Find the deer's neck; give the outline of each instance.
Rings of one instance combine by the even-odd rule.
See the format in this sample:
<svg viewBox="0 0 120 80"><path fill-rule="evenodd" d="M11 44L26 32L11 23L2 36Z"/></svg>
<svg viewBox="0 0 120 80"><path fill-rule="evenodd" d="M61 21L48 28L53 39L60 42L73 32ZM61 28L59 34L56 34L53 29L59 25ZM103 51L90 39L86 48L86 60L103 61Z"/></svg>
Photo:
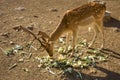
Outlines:
<svg viewBox="0 0 120 80"><path fill-rule="evenodd" d="M51 35L50 36L49 42L50 41L55 41L63 34L64 30L64 26L65 25L61 24L54 30L56 31L53 31Z"/></svg>
<svg viewBox="0 0 120 80"><path fill-rule="evenodd" d="M58 26L55 30L55 32L54 30L50 36L49 41L55 41L66 31L67 23L67 16L65 14L62 20Z"/></svg>

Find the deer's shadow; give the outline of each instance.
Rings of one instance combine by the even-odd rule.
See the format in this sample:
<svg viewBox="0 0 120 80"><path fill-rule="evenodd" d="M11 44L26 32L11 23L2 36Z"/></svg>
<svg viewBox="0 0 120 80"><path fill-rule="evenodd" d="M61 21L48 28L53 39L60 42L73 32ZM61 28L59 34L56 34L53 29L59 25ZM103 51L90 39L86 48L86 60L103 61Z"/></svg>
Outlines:
<svg viewBox="0 0 120 80"><path fill-rule="evenodd" d="M102 67L95 65L97 66L93 67L100 71L106 74L106 76L104 77L98 76L94 76L83 73L80 72L82 71L76 70L73 69L72 72L68 72L70 71L64 73L62 77L65 77L65 80L119 80L120 78L120 74L116 72L108 70ZM120 59L120 53L118 53L112 50L108 49L102 49L101 52L102 52L109 55L110 53L110 56L115 58Z"/></svg>
<svg viewBox="0 0 120 80"><path fill-rule="evenodd" d="M67 72L63 74L62 78L65 77L65 80L119 80L120 78L120 74L112 71L110 71L104 68L97 66L95 66L96 69L101 71L102 72L106 74L106 76L105 77L93 76L83 73L80 72L75 70L72 70L72 72Z"/></svg>
<svg viewBox="0 0 120 80"><path fill-rule="evenodd" d="M106 22L104 22L104 26L107 27L113 27L120 28L120 21L112 17L110 17L110 21Z"/></svg>

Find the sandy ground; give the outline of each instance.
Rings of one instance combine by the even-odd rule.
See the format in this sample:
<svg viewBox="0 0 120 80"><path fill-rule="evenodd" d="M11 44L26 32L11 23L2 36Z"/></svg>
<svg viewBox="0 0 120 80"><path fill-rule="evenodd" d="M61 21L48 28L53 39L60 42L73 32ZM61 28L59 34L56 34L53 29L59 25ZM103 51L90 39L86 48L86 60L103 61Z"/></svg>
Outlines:
<svg viewBox="0 0 120 80"><path fill-rule="evenodd" d="M28 26L34 26L34 30L35 34L38 30L41 30L49 34L53 31L62 18L64 14L65 11L71 9L78 7L87 2L89 1L87 0L0 0L0 47L4 50L8 48L10 48L17 44L22 44L26 41L32 39L28 36L30 35L25 36L21 36L21 32L17 32L12 28L21 25L25 27ZM120 61L119 63L120 57L120 8L120 0L104 0L107 4L107 10L111 12L111 17L112 17L110 21L104 24L105 28L104 27L105 37L105 46L104 53L108 55L109 55L109 59L107 62L99 64L96 67L92 68L98 71L96 73L92 73L91 74L90 69L83 69L81 73L83 77L83 80L120 80ZM23 63L19 63L14 69L8 70L10 66L17 62L21 57L20 55L9 56L9 57L4 54L2 50L0 50L0 80L82 80L73 75L75 74L62 75L56 76L51 74L43 69L36 67L40 63L32 61L32 57L28 62ZM92 38L88 36L92 36L92 31L91 33L87 33L83 34L79 33L79 37L80 39L84 38L89 40L93 39ZM44 56L48 54L46 52L36 51L37 52L32 55L35 56ZM96 42L95 47L99 47L100 43L100 38L98 38ZM26 72L22 69L27 67L29 70L29 72ZM57 69L53 69L53 71L57 72L58 70ZM82 30L81 30L80 32L87 32ZM11 44L13 42L16 44Z"/></svg>

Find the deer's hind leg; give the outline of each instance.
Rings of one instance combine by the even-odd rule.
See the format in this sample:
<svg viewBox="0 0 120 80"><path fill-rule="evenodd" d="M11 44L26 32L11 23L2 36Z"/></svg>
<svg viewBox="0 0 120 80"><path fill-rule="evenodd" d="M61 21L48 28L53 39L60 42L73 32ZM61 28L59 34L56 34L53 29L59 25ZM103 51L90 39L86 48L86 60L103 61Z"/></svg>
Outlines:
<svg viewBox="0 0 120 80"><path fill-rule="evenodd" d="M103 25L103 21L101 20L97 20L96 23L98 24L96 24L99 31L101 35L102 43L100 48L102 49L104 46L104 36Z"/></svg>
<svg viewBox="0 0 120 80"><path fill-rule="evenodd" d="M72 44L73 48L71 56L74 54L75 50L75 48L77 40L78 28L77 26L73 31L73 46Z"/></svg>
<svg viewBox="0 0 120 80"><path fill-rule="evenodd" d="M98 34L98 30L99 31L95 22L94 25L92 28L94 32L94 35L92 40L88 47L90 47L94 44Z"/></svg>

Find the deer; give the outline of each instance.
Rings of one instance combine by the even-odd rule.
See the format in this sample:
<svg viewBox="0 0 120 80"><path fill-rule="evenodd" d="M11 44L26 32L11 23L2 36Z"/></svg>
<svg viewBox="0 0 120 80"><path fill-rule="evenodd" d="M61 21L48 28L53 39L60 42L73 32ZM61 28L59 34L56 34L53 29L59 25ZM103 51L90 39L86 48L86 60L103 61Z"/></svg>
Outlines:
<svg viewBox="0 0 120 80"><path fill-rule="evenodd" d="M38 35L41 35L42 39L43 39L41 43L51 58L53 56L54 50L53 48L54 46L55 41L64 33L67 33L66 42L66 49L67 49L70 36L71 32L72 34L73 39L72 42L72 48L73 46L72 53L73 56L77 40L77 35L80 28L85 27L89 27L87 26L91 27L93 29L94 33L93 38L91 42L88 47L91 47L95 41L98 34L98 32L100 32L102 41L101 48L101 50L104 46L104 38L103 23L103 19L105 14L106 8L106 4L105 2L97 1L93 1L89 2L77 8L71 10L67 10L64 14L64 15L61 21L56 28L50 35L50 36L45 33L46 32L39 31ZM91 25L93 26L88 26L90 25Z"/></svg>

